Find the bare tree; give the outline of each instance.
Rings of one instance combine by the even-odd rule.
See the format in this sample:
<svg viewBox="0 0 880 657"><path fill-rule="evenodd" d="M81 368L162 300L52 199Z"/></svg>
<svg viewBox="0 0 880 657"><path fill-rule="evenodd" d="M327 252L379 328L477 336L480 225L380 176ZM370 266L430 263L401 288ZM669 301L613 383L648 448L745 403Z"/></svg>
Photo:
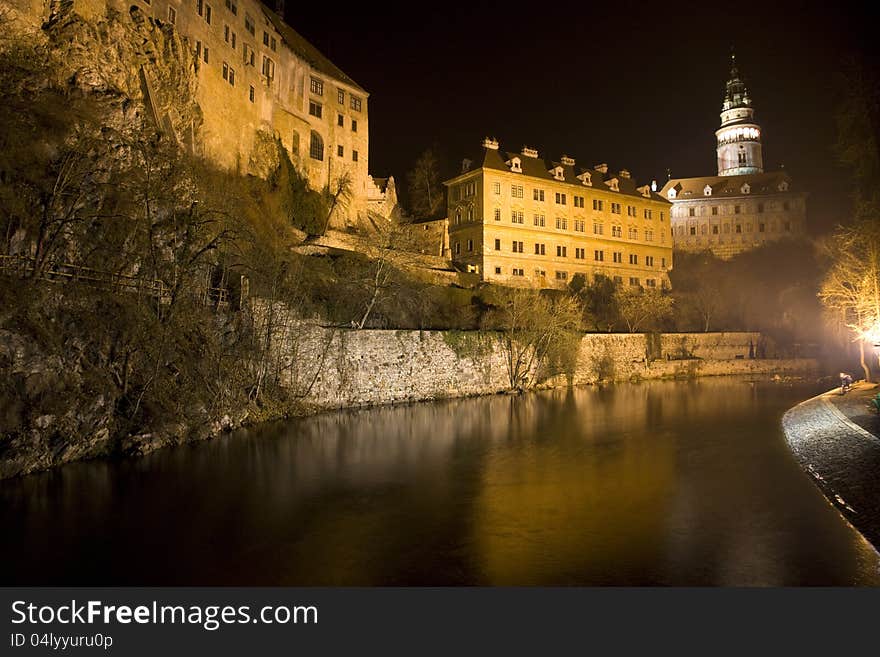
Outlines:
<svg viewBox="0 0 880 657"><path fill-rule="evenodd" d="M434 217L441 211L444 203L444 196L440 181L440 176L438 160L433 149L426 149L416 161L413 168L409 173L407 179L409 187L408 192L410 203L410 212L418 218Z"/></svg>
<svg viewBox="0 0 880 657"><path fill-rule="evenodd" d="M338 210L343 210L347 207L353 196L353 180L350 171L346 171L340 175L332 185L328 182L323 192L323 196L326 206L326 216L323 224L322 235L326 234L332 217L334 212Z"/></svg>
<svg viewBox="0 0 880 657"><path fill-rule="evenodd" d="M629 332L634 333L648 326L656 324L671 315L673 306L673 299L656 288L643 288L636 286L617 289L614 295L618 313L626 325Z"/></svg>
<svg viewBox="0 0 880 657"><path fill-rule="evenodd" d="M853 339L860 347L861 363L867 381L871 380L870 369L865 361L865 343L874 344L880 343L880 224L877 220L865 219L850 226L839 226L826 248L831 264L820 289L819 297L827 308L840 314Z"/></svg>
<svg viewBox="0 0 880 657"><path fill-rule="evenodd" d="M564 343L572 344L565 339L576 332L580 325L582 309L575 299L568 295L557 298L549 298L532 289L512 288L499 288L495 293L496 310L487 318L486 327L498 330L498 341L506 362L510 390L523 390L531 386L539 378L541 369L547 365L551 355Z"/></svg>

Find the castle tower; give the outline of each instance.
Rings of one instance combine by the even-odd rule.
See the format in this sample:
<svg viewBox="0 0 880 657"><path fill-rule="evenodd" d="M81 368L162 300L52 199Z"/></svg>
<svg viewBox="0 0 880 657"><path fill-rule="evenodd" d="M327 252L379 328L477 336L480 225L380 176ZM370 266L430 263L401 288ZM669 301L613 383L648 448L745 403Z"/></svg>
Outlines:
<svg viewBox="0 0 880 657"><path fill-rule="evenodd" d="M754 121L754 112L746 85L740 76L735 60L735 55L732 53L730 77L726 84L726 89L721 114L721 128L716 131L718 176L750 174L763 172L762 150L760 128Z"/></svg>

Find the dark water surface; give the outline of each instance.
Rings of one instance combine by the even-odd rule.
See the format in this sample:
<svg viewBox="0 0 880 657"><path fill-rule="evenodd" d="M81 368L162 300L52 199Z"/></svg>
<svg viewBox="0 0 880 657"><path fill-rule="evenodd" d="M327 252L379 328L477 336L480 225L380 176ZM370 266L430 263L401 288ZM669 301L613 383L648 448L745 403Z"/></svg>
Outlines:
<svg viewBox="0 0 880 657"><path fill-rule="evenodd" d="M158 452L142 459L74 464L48 473L0 483L0 584L99 584L367 585L442 584L521 585L725 585L880 584L880 557L825 500L796 464L781 435L780 416L787 408L819 391L813 385L756 383L730 378L679 382L656 382L419 404L329 414L240 432L211 442Z"/></svg>

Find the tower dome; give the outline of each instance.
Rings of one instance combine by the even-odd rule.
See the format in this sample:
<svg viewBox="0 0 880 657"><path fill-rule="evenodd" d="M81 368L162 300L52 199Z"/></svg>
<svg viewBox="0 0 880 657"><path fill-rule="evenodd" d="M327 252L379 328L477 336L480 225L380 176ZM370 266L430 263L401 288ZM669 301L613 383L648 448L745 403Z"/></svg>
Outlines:
<svg viewBox="0 0 880 657"><path fill-rule="evenodd" d="M731 54L731 68L729 78L727 82L720 117L722 126L716 131L718 172L719 176L759 173L763 172L762 150L760 128L754 121L754 111L746 84L740 75L735 58L735 54Z"/></svg>

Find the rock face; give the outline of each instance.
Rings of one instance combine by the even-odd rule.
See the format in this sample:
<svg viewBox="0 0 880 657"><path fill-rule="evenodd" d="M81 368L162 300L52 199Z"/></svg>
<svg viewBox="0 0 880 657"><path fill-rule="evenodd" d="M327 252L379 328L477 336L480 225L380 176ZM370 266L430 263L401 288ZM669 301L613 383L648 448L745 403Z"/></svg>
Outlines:
<svg viewBox="0 0 880 657"><path fill-rule="evenodd" d="M46 469L58 464L106 455L112 452L111 436L115 428L113 401L102 390L88 395L89 387L77 358L66 359L47 354L32 341L10 331L0 330L0 367L4 380L0 388L0 433L4 438L0 443L0 478Z"/></svg>
<svg viewBox="0 0 880 657"><path fill-rule="evenodd" d="M196 100L198 85L195 57L185 40L168 25L150 19L136 6L131 6L126 15L109 6L89 19L74 11L72 2L50 2L39 8L21 0L14 0L8 15L14 18L3 25L11 40L24 39L48 65L45 69L51 77L45 83L70 95L89 95L114 111L107 114L106 129L125 134L146 120L164 136L193 149L198 142L197 136L203 123L202 112Z"/></svg>

